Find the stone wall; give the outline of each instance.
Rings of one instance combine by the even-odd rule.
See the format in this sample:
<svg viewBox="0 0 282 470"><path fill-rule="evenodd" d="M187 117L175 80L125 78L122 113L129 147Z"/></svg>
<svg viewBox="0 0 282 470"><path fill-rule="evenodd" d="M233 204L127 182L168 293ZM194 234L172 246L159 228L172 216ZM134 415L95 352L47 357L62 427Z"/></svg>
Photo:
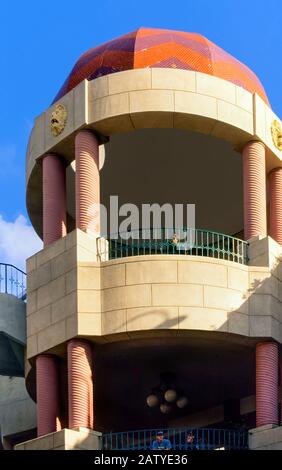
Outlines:
<svg viewBox="0 0 282 470"><path fill-rule="evenodd" d="M90 336L96 341L110 341L135 337L142 332L143 336L150 335L153 329L154 334L185 334L185 330L199 330L218 331L252 337L270 337L282 343L281 278L281 269L278 260L271 266L247 266L228 261L211 258L181 255L158 255L131 257L103 262L97 261L96 240L79 230L75 230L28 260L27 353L28 359L76 336Z"/></svg>

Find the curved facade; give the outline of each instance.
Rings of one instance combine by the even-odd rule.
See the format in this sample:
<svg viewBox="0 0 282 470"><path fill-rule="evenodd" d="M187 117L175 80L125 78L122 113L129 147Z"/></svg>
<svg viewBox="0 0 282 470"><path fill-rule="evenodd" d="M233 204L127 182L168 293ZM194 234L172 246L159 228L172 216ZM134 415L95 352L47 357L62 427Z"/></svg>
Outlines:
<svg viewBox="0 0 282 470"><path fill-rule="evenodd" d="M64 433L64 448L68 448L66 429L80 426L100 432L131 430L138 422L138 429L151 428L160 422L162 427L228 425L254 427L277 424L278 402L278 345L282 343L280 212L281 189L271 175L280 173L279 121L270 108L262 87L252 72L202 36L184 33L142 29L89 51L79 60L50 108L36 119L27 150L27 207L34 227L44 241L44 249L28 260L28 331L27 356L33 371L26 378L31 395L37 386L34 371L39 360L41 380L48 378L42 357L52 364L52 378L58 376L56 399L37 403L44 416L54 416L53 422L38 422L41 438L30 445L40 447L45 433ZM111 195L117 195L122 203L132 202L138 208L144 203L195 203L197 227L189 229L195 240L183 249L162 224L158 243L143 235L135 242L133 235L125 240L115 236L110 226L106 233L101 232L102 208L111 209ZM145 398L164 375L175 376L174 385L190 402L183 407L164 403L166 408L148 409ZM269 388L265 374L271 363L273 380ZM264 361L261 344L271 352ZM266 389L269 406L264 407ZM57 178L48 178L54 171ZM96 433L88 438L97 440Z"/></svg>

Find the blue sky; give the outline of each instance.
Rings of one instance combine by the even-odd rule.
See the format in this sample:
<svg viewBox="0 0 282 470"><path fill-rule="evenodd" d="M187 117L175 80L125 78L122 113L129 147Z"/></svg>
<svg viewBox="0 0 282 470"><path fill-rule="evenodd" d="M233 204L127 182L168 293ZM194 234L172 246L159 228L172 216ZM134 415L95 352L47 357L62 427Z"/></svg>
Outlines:
<svg viewBox="0 0 282 470"><path fill-rule="evenodd" d="M0 261L10 255L5 250L6 240L2 234L15 225L27 228L25 201L25 148L34 117L47 108L56 94L77 58L87 49L142 26L197 32L207 37L250 67L260 78L267 92L272 106L277 115L282 117L282 77L281 54L282 45L281 24L281 0L173 0L141 0L100 0L62 0L55 2L44 0L15 0L11 2L1 2L0 19L0 64L1 69L0 82L1 105L0 124ZM35 248L39 245L35 237Z"/></svg>

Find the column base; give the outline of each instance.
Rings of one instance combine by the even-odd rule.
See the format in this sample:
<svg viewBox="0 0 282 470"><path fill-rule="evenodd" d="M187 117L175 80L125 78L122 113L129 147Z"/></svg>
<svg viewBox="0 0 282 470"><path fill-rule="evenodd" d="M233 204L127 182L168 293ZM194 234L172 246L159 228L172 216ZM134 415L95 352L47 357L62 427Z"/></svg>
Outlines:
<svg viewBox="0 0 282 470"><path fill-rule="evenodd" d="M282 426L270 425L266 425L249 430L249 450L282 450Z"/></svg>
<svg viewBox="0 0 282 470"><path fill-rule="evenodd" d="M256 236L248 240L249 246L248 248L249 266L260 266L273 268L277 267L280 258L282 253L282 247L274 240L269 236L264 237L260 236Z"/></svg>
<svg viewBox="0 0 282 470"><path fill-rule="evenodd" d="M19 444L14 447L14 450L100 450L102 446L102 434L99 432L80 427L76 430L66 429L45 435Z"/></svg>

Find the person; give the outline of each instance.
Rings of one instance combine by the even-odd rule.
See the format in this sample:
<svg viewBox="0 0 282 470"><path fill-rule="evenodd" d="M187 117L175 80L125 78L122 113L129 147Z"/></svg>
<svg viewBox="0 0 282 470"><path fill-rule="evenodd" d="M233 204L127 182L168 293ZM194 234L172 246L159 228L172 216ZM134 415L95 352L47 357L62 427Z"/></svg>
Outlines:
<svg viewBox="0 0 282 470"><path fill-rule="evenodd" d="M153 450L160 449L164 449L168 450L172 448L172 447L171 443L169 439L164 438L164 435L162 431L160 431L157 433L156 440L153 441L152 448Z"/></svg>
<svg viewBox="0 0 282 470"><path fill-rule="evenodd" d="M173 242L174 245L177 246L179 241L176 233L174 233L172 242Z"/></svg>
<svg viewBox="0 0 282 470"><path fill-rule="evenodd" d="M174 233L171 244L173 252L174 253L181 253L186 252L189 248L189 244L186 242L181 242L178 237L176 233Z"/></svg>
<svg viewBox="0 0 282 470"><path fill-rule="evenodd" d="M188 432L187 437L187 449L190 450L199 450L199 446L195 444L195 435L190 432Z"/></svg>

